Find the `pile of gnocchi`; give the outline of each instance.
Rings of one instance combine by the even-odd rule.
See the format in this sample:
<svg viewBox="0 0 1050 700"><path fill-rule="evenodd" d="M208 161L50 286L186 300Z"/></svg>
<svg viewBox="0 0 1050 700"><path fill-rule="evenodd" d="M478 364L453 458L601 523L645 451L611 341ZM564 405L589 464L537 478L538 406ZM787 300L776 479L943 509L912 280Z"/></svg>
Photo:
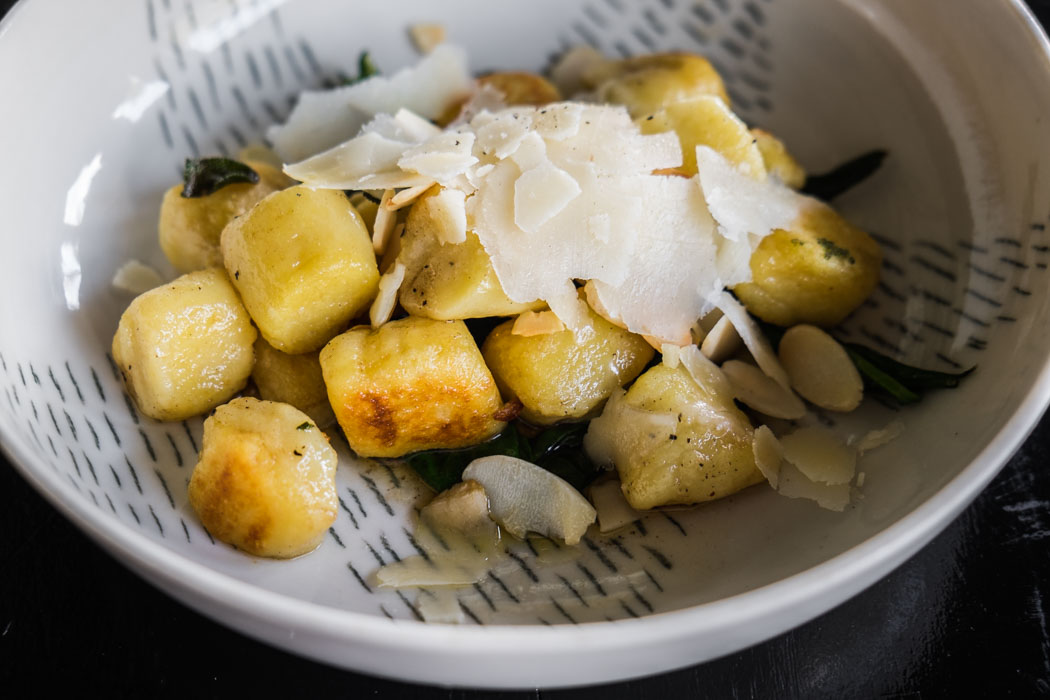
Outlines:
<svg viewBox="0 0 1050 700"><path fill-rule="evenodd" d="M648 509L716 500L763 481L782 492L840 510L848 504L857 450L816 425L798 426L812 404L828 411L852 411L862 400L863 380L846 350L827 333L866 299L879 280L879 245L826 204L799 193L807 174L779 140L736 117L717 71L701 56L673 52L612 61L589 50L570 51L547 77L528 73L494 73L475 79L441 46L414 68L303 97L288 123L271 132L273 151L257 148L240 156L244 176L197 193L185 182L165 193L159 215L159 245L181 277L138 295L121 316L111 350L128 392L142 413L161 422L205 415L203 445L189 485L189 501L212 536L253 555L288 559L314 550L338 514L334 482L338 459L325 432L339 430L358 457L389 459L485 443L503 432L589 421L582 449L594 464L609 471L583 493L540 467L515 457L488 457L466 467L463 482L437 497L421 518L440 531L491 533L493 521L517 537L533 532L574 544L597 519L602 532L622 527ZM364 116L349 126L319 108L341 99ZM779 328L776 348L756 319Z"/></svg>

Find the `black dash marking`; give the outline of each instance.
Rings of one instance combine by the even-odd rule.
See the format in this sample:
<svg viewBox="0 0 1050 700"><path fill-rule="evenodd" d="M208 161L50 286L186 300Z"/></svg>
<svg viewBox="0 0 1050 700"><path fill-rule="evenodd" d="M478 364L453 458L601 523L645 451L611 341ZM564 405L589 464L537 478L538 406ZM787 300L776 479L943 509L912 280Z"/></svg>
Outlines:
<svg viewBox="0 0 1050 700"><path fill-rule="evenodd" d="M373 493L376 498L390 516L394 516L394 511L384 497L378 488L374 480L365 474L360 474L361 478L365 481L369 488Z"/></svg>
<svg viewBox="0 0 1050 700"><path fill-rule="evenodd" d="M1016 322L1017 320L1015 317L1007 315L1000 315L996 317L998 321L1007 322Z"/></svg>
<svg viewBox="0 0 1050 700"><path fill-rule="evenodd" d="M492 611L496 611L497 609L493 601L490 596L486 593L479 583L475 582L473 585L473 587L476 591L488 605Z"/></svg>
<svg viewBox="0 0 1050 700"><path fill-rule="evenodd" d="M284 52L286 60L290 67L295 79L295 82L300 83L305 82L305 77L298 63L298 61L291 47L285 46Z"/></svg>
<svg viewBox="0 0 1050 700"><path fill-rule="evenodd" d="M634 559L634 556L626 548L621 542L619 537L611 538L605 541L611 544L624 556L629 559Z"/></svg>
<svg viewBox="0 0 1050 700"><path fill-rule="evenodd" d="M354 526L355 530L359 530L360 528L356 518L351 510L347 506L342 497L338 497L338 501L340 506L349 516L351 520L352 525Z"/></svg>
<svg viewBox="0 0 1050 700"><path fill-rule="evenodd" d="M256 61L253 54L249 51L245 53L245 58L253 85L257 89L261 88L262 84L261 75Z"/></svg>
<svg viewBox="0 0 1050 700"><path fill-rule="evenodd" d="M884 259L882 265L884 270L891 272L898 275L904 275L904 270L899 266L895 263L887 259Z"/></svg>
<svg viewBox="0 0 1050 700"><path fill-rule="evenodd" d="M504 581L497 576L494 572L490 571L489 576L501 589L510 600L517 604L520 603L520 599L514 595Z"/></svg>
<svg viewBox="0 0 1050 700"><path fill-rule="evenodd" d="M185 124L181 125L182 134L187 144L188 149L194 157L199 157L201 154L199 147L192 133Z"/></svg>
<svg viewBox="0 0 1050 700"><path fill-rule="evenodd" d="M539 557L539 553L535 547L533 543L533 538L526 538L525 543L534 557Z"/></svg>
<svg viewBox="0 0 1050 700"><path fill-rule="evenodd" d="M363 517L366 518L368 517L359 498L354 490L348 487L347 486L347 490L351 496L354 500L358 508L361 512Z"/></svg>
<svg viewBox="0 0 1050 700"><path fill-rule="evenodd" d="M158 120L163 140L169 149L174 149L174 143L170 128L165 113L162 111L158 111Z"/></svg>
<svg viewBox="0 0 1050 700"><path fill-rule="evenodd" d="M389 543L385 535L386 534L380 534L380 541L382 546L388 554L392 557L395 562L400 562L401 558L392 548Z"/></svg>
<svg viewBox="0 0 1050 700"><path fill-rule="evenodd" d="M1032 295L1032 292L1024 289L1017 286L1013 286L1013 291L1022 296L1028 297Z"/></svg>
<svg viewBox="0 0 1050 700"><path fill-rule="evenodd" d="M346 566L351 573L358 582L368 593L372 593L371 589L365 580L353 565L349 562L347 562Z"/></svg>
<svg viewBox="0 0 1050 700"><path fill-rule="evenodd" d="M652 9L646 9L643 13L643 17L651 29L658 35L664 35L667 31L667 27L656 16Z"/></svg>
<svg viewBox="0 0 1050 700"><path fill-rule="evenodd" d="M1042 223L1035 223L1031 224L1031 229L1035 230L1042 231L1046 229L1046 226Z"/></svg>
<svg viewBox="0 0 1050 700"><path fill-rule="evenodd" d="M663 512L662 515L678 529L683 536L687 534L683 526L672 516L668 512Z"/></svg>
<svg viewBox="0 0 1050 700"><path fill-rule="evenodd" d="M596 26L604 28L608 25L608 20L592 6L584 6L584 13Z"/></svg>
<svg viewBox="0 0 1050 700"><path fill-rule="evenodd" d="M939 359L951 365L956 368L961 368L961 365L955 361L943 354L939 352L934 355Z"/></svg>
<svg viewBox="0 0 1050 700"><path fill-rule="evenodd" d="M572 25L572 29L584 40L584 42L595 48L600 50L602 48L600 40L595 33L590 30L587 26L578 22Z"/></svg>
<svg viewBox="0 0 1050 700"><path fill-rule="evenodd" d="M206 79L209 95L213 104L216 109L220 109L220 103L216 80L210 64L206 61L202 61L201 66Z"/></svg>
<svg viewBox="0 0 1050 700"><path fill-rule="evenodd" d="M100 504L97 498L94 493L94 492L89 490L88 492L92 499L94 503L97 507L101 508Z"/></svg>
<svg viewBox="0 0 1050 700"><path fill-rule="evenodd" d="M690 22L683 22L680 27L695 41L699 44L704 45L709 42L708 36L694 24Z"/></svg>
<svg viewBox="0 0 1050 700"><path fill-rule="evenodd" d="M239 147L243 147L246 145L247 141L246 137L233 125L230 125L228 129L230 133L233 137L237 143Z"/></svg>
<svg viewBox="0 0 1050 700"><path fill-rule="evenodd" d="M482 625L484 624L478 616L461 600L457 599L460 609L478 625Z"/></svg>
<svg viewBox="0 0 1050 700"><path fill-rule="evenodd" d="M27 362L30 372L31 376L35 384L39 386L42 384L32 364Z"/></svg>
<svg viewBox="0 0 1050 700"><path fill-rule="evenodd" d="M652 604L631 584L630 589L636 601L648 610L649 614L654 612L654 608Z"/></svg>
<svg viewBox="0 0 1050 700"><path fill-rule="evenodd" d="M622 609L630 616L634 618L638 618L640 616L621 599L620 604Z"/></svg>
<svg viewBox="0 0 1050 700"><path fill-rule="evenodd" d="M100 450L100 439L98 435L91 422L85 416L84 420L88 427L92 437L94 443L96 448Z"/></svg>
<svg viewBox="0 0 1050 700"><path fill-rule="evenodd" d="M710 24L715 20L714 16L707 7L700 3L694 3L690 9L695 16L706 24Z"/></svg>
<svg viewBox="0 0 1050 700"><path fill-rule="evenodd" d="M166 431L165 434L173 450L176 459L177 467L183 467L184 463L183 458L172 435Z"/></svg>
<svg viewBox="0 0 1050 700"><path fill-rule="evenodd" d="M897 241L876 232L869 232L869 235L879 243L882 247L897 251L901 251L902 249L901 245Z"/></svg>
<svg viewBox="0 0 1050 700"><path fill-rule="evenodd" d="M954 282L956 281L956 277L954 273L929 261L917 255L914 255L909 258L909 261L947 280Z"/></svg>
<svg viewBox="0 0 1050 700"><path fill-rule="evenodd" d="M558 577L568 590L570 590L584 607L591 607L576 588L572 584L568 579L558 574Z"/></svg>
<svg viewBox="0 0 1050 700"><path fill-rule="evenodd" d="M732 24L733 29L745 40L750 40L754 34L754 29L748 23L741 19L735 19Z"/></svg>
<svg viewBox="0 0 1050 700"><path fill-rule="evenodd" d="M136 408L132 400L128 394L124 392L124 398L127 409L133 420L133 423L137 425L139 424L139 419Z"/></svg>
<svg viewBox="0 0 1050 700"><path fill-rule="evenodd" d="M994 239L995 243L1017 248L1022 248L1022 243L1015 239L1004 237L998 237Z"/></svg>
<svg viewBox="0 0 1050 700"><path fill-rule="evenodd" d="M924 240L915 241L916 246L928 249L935 252L949 260L956 261L956 255L942 246L932 241Z"/></svg>
<svg viewBox="0 0 1050 700"><path fill-rule="evenodd" d="M644 525L642 519L638 519L634 524L640 535L645 536L647 535L647 529Z"/></svg>
<svg viewBox="0 0 1050 700"><path fill-rule="evenodd" d="M978 318L966 312L961 309L955 309L955 312L959 314L960 317L969 321L977 325L985 328L990 327L991 324L988 322Z"/></svg>
<svg viewBox="0 0 1050 700"><path fill-rule="evenodd" d="M109 495L104 492L107 502L110 507L115 516L117 513L116 509Z"/></svg>
<svg viewBox="0 0 1050 700"><path fill-rule="evenodd" d="M151 515L162 537L164 536L164 530L162 525L151 504L148 508Z"/></svg>
<svg viewBox="0 0 1050 700"><path fill-rule="evenodd" d="M424 618L419 611L407 598L399 589L395 592L399 598L409 609L418 621L423 622Z"/></svg>
<svg viewBox="0 0 1050 700"><path fill-rule="evenodd" d="M672 563L663 553L656 549L648 546L643 545L643 548L664 568L669 570L672 569Z"/></svg>
<svg viewBox="0 0 1050 700"><path fill-rule="evenodd" d="M58 454L53 441L50 435L46 435L48 442L50 448L53 455L57 458Z"/></svg>
<svg viewBox="0 0 1050 700"><path fill-rule="evenodd" d="M32 423L26 421L34 440L43 451L43 444L39 438Z"/></svg>
<svg viewBox="0 0 1050 700"><path fill-rule="evenodd" d="M551 602L561 615L565 617L570 623L574 624L578 624L576 620L562 607L554 597L550 597Z"/></svg>
<svg viewBox="0 0 1050 700"><path fill-rule="evenodd" d="M95 469L92 462L85 452L82 451L82 456L86 463L88 467L90 473L95 483L100 486L100 483Z"/></svg>
<svg viewBox="0 0 1050 700"><path fill-rule="evenodd" d="M189 531L184 519L180 518L180 523L182 527L187 542L190 543L192 542Z"/></svg>
<svg viewBox="0 0 1050 700"><path fill-rule="evenodd" d="M171 29L170 36L170 46L173 52L176 62L176 64L180 70L185 70L185 61L181 46L180 46L175 33L174 28Z"/></svg>
<svg viewBox="0 0 1050 700"><path fill-rule="evenodd" d="M971 271L983 277L999 282L1004 282L1006 278L1002 276L971 263L968 266Z"/></svg>
<svg viewBox="0 0 1050 700"><path fill-rule="evenodd" d="M402 530L414 550L427 562L432 564L429 554L419 544L413 535L407 529L403 527Z"/></svg>
<svg viewBox="0 0 1050 700"><path fill-rule="evenodd" d="M346 549L345 545L341 539L335 531L333 527L330 527L328 531L329 533L341 548Z"/></svg>
<svg viewBox="0 0 1050 700"><path fill-rule="evenodd" d="M921 292L921 296L925 299L943 307L950 307L952 303L951 301L924 289Z"/></svg>
<svg viewBox="0 0 1050 700"><path fill-rule="evenodd" d="M541 617L536 616L537 621L546 626L552 626L552 623Z"/></svg>
<svg viewBox="0 0 1050 700"><path fill-rule="evenodd" d="M384 606L380 605L379 607L380 611L384 614L384 616L391 620L395 619L394 617Z"/></svg>
<svg viewBox="0 0 1050 700"><path fill-rule="evenodd" d="M996 308L1002 307L1002 303L985 295L980 293L975 290L968 288L965 292L966 294L975 298Z"/></svg>
<svg viewBox="0 0 1050 700"><path fill-rule="evenodd" d="M664 592L664 588L662 586L649 570L643 568L643 571L651 582L656 588L660 593Z"/></svg>
<svg viewBox="0 0 1050 700"><path fill-rule="evenodd" d="M282 74L281 73L276 56L271 46L268 45L264 47L264 54L275 84L279 85L283 84Z"/></svg>
<svg viewBox="0 0 1050 700"><path fill-rule="evenodd" d="M62 402L65 402L65 396L61 386L59 384L53 372L53 370L49 365L48 370L48 374L51 380L57 391Z"/></svg>
<svg viewBox="0 0 1050 700"><path fill-rule="evenodd" d="M63 412L67 421L67 425L69 426L74 441L78 441L77 431L70 415L64 408Z"/></svg>
<svg viewBox="0 0 1050 700"><path fill-rule="evenodd" d="M86 403L85 398L74 376L68 361L66 361L65 366L68 375L78 397L81 403Z"/></svg>
<svg viewBox="0 0 1050 700"><path fill-rule="evenodd" d="M120 447L121 445L121 441L119 436L112 422L107 413L103 412L104 419L108 426L114 439L117 446Z"/></svg>
<svg viewBox="0 0 1050 700"><path fill-rule="evenodd" d="M948 338L954 337L954 334L950 331L929 321L922 320L920 325Z"/></svg>
<svg viewBox="0 0 1050 700"><path fill-rule="evenodd" d="M391 466L385 462L381 462L382 465L386 470L395 488L401 488L402 484L400 480Z"/></svg>
<svg viewBox="0 0 1050 700"><path fill-rule="evenodd" d="M242 115L247 122L254 128L258 128L258 122L252 114L248 106L247 100L238 86L233 86L231 91Z"/></svg>
<svg viewBox="0 0 1050 700"><path fill-rule="evenodd" d="M906 296L898 292L884 282L880 281L877 286L881 291L892 299L901 302L906 302Z"/></svg>
<svg viewBox="0 0 1050 700"><path fill-rule="evenodd" d="M581 539L585 545L593 552L601 563L613 573L617 573L617 568L615 565L595 543L589 537L585 537Z"/></svg>
<svg viewBox="0 0 1050 700"><path fill-rule="evenodd" d="M141 428L139 428L139 433L143 440L146 447L151 460L155 463L157 462L157 457L155 451L149 438L145 431Z"/></svg>
<svg viewBox="0 0 1050 700"><path fill-rule="evenodd" d="M380 566L385 566L386 563L378 552L368 542L364 542L366 546L375 559L376 559Z"/></svg>
<svg viewBox="0 0 1050 700"><path fill-rule="evenodd" d="M158 478L166 495L170 505L174 509L176 506L172 494L164 477L162 473L157 469L153 469Z"/></svg>
<svg viewBox="0 0 1050 700"><path fill-rule="evenodd" d="M72 485L79 493L83 492L79 485L73 478L71 474L66 473L67 477Z"/></svg>
<svg viewBox="0 0 1050 700"><path fill-rule="evenodd" d="M137 524L141 525L141 521L139 517L131 504L127 504L127 505Z"/></svg>
<svg viewBox="0 0 1050 700"><path fill-rule="evenodd" d="M199 99L195 90L191 87L187 91L192 109L199 124L202 128L207 128L207 122Z"/></svg>
<svg viewBox="0 0 1050 700"><path fill-rule="evenodd" d="M1004 256L1000 256L999 260L1004 263L1018 269L1026 270L1030 267L1022 261Z"/></svg>
<svg viewBox="0 0 1050 700"><path fill-rule="evenodd" d="M1043 270L1048 269L1048 267L1047 263L1043 262L1037 262L1035 265L1037 269L1039 269Z"/></svg>
<svg viewBox="0 0 1050 700"><path fill-rule="evenodd" d="M52 408L50 403L45 403L47 408L54 427L58 435L61 437L63 434L58 424Z"/></svg>
<svg viewBox="0 0 1050 700"><path fill-rule="evenodd" d="M126 454L124 455L126 464L131 474L136 488L141 495L144 494L136 471L130 461Z"/></svg>
<svg viewBox="0 0 1050 700"><path fill-rule="evenodd" d="M988 249L984 247L976 245L976 244L970 241L959 241L958 244L959 247L973 252L982 253L987 253Z"/></svg>
<svg viewBox="0 0 1050 700"><path fill-rule="evenodd" d="M508 552L508 554L520 567L533 583L539 583L539 579L536 574L520 556L514 552Z"/></svg>
<svg viewBox="0 0 1050 700"><path fill-rule="evenodd" d="M647 49L651 52L655 51L657 47L656 43L649 35L649 34L639 27L635 27L632 31L633 36Z"/></svg>
<svg viewBox="0 0 1050 700"><path fill-rule="evenodd" d="M119 476L111 464L107 466L109 466L110 470L118 488L118 489L122 489L122 484L121 480Z"/></svg>
<svg viewBox="0 0 1050 700"><path fill-rule="evenodd" d="M323 71L316 58L310 46L304 39L299 42L299 48L311 71L317 76L321 75Z"/></svg>
<svg viewBox="0 0 1050 700"><path fill-rule="evenodd" d="M67 450L78 477L82 478L81 470L77 461L71 449L67 448Z"/></svg>
<svg viewBox="0 0 1050 700"><path fill-rule="evenodd" d="M28 386L25 377L24 373L20 364L18 364L17 367L21 380L22 386L27 387Z"/></svg>
<svg viewBox="0 0 1050 700"><path fill-rule="evenodd" d="M577 567L587 578L595 588L599 595L606 596L607 594L603 587L597 578L584 564L577 562Z"/></svg>
<svg viewBox="0 0 1050 700"><path fill-rule="evenodd" d="M147 14L147 22L149 35L152 41L157 41L156 20L155 11L152 0L147 0L146 4Z"/></svg>
<svg viewBox="0 0 1050 700"><path fill-rule="evenodd" d="M187 437L190 442L192 448L195 453L200 452L196 442L189 425L186 421L183 421L182 424Z"/></svg>

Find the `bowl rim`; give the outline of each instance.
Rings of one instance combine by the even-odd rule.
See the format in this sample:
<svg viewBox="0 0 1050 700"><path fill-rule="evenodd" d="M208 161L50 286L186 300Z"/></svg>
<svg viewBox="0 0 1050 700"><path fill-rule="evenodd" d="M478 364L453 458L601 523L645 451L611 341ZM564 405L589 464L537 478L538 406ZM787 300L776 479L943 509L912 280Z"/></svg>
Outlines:
<svg viewBox="0 0 1050 700"><path fill-rule="evenodd" d="M753 639L734 635L736 645L721 652L727 654L797 626L838 605L881 578L936 536L989 484L1034 429L1050 401L1050 357L1003 426L959 474L897 522L859 544L813 567L753 590L690 607L623 620L547 626L502 624L458 626L388 618L322 605L271 591L221 572L166 547L111 517L98 517L96 509L42 464L22 438L0 431L0 448L20 475L55 508L104 549L141 576L190 607L210 615L197 598L263 622L357 644L425 653L469 654L480 660L509 653L522 657L541 650L544 655L621 652L724 631L761 620L776 620ZM1050 76L1050 40L1030 9L1020 0L1005 0L1041 46L1045 67ZM220 623L298 654L293 641L272 640L242 624L220 619ZM9 31L14 20L32 0L18 0L0 22L0 39ZM419 669L407 675L422 681L438 678L440 674ZM673 669L673 660L655 664L650 673ZM382 675L382 668L359 668L348 662L345 667ZM627 670L620 677L640 675ZM580 675L594 676L581 668Z"/></svg>

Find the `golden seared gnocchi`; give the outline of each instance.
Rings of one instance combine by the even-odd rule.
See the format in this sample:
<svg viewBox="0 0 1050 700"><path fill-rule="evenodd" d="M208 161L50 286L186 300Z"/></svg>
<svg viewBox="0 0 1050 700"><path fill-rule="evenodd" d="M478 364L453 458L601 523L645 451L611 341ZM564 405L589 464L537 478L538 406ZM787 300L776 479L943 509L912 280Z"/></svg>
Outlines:
<svg viewBox="0 0 1050 700"><path fill-rule="evenodd" d="M290 405L244 397L221 406L205 421L202 448L189 483L189 500L204 526L213 537L257 556L288 558L304 554L316 548L335 519L338 501L335 485L337 456L324 434L307 415Z"/></svg>
<svg viewBox="0 0 1050 700"><path fill-rule="evenodd" d="M363 457L396 457L424 449L460 447L480 443L498 433L506 424L495 417L503 405L498 389L472 337L462 321L441 321L410 316L375 328L357 327L336 337L321 351L320 360L331 404L352 450Z"/></svg>
<svg viewBox="0 0 1050 700"><path fill-rule="evenodd" d="M752 281L734 286L733 291L752 314L770 323L787 326L806 323L829 328L841 322L869 296L878 283L882 259L880 247L868 234L853 226L828 206L815 200L809 200L796 222L789 230L779 229L763 239L752 255L750 262Z"/></svg>
<svg viewBox="0 0 1050 700"><path fill-rule="evenodd" d="M540 106L561 100L561 95L557 88L550 81L534 73L522 72L494 72L479 77L476 82L481 86L487 86L496 90L502 95L507 105L529 105Z"/></svg>
<svg viewBox="0 0 1050 700"><path fill-rule="evenodd" d="M475 233L462 228L457 233L455 217L450 216L439 188L434 188L416 201L409 212L403 236L399 240L397 258L407 268L399 299L403 308L410 314L441 320L449 320L511 315L545 307L544 302L518 303L508 298L497 277L490 259Z"/></svg>
<svg viewBox="0 0 1050 700"><path fill-rule="evenodd" d="M521 416L534 424L545 425L562 420L586 418L598 411L611 393L637 377L654 355L654 349L640 336L613 325L589 310L587 325L576 331L565 329L532 335L515 334L515 321L507 321L494 329L482 344L482 353L504 397L509 400L516 399L523 405Z"/></svg>
<svg viewBox="0 0 1050 700"><path fill-rule="evenodd" d="M257 333L235 290L222 269L213 268L183 275L172 282L138 296L122 314L112 345L112 353L129 393L144 414L158 420L180 420L206 412L230 398L244 387L252 370L253 346Z"/></svg>
<svg viewBox="0 0 1050 700"><path fill-rule="evenodd" d="M752 128L750 132L761 155L765 168L769 175L775 178L785 185L796 190L800 189L805 185L806 173L803 167L792 155L781 140L764 130L757 128Z"/></svg>
<svg viewBox="0 0 1050 700"><path fill-rule="evenodd" d="M618 392L611 398L601 416L591 423L585 442L589 454L601 463L615 465L620 477L623 494L633 508L641 510L667 505L700 503L724 497L764 480L756 465L752 447L753 429L747 417L735 405L729 388L698 383L682 365L673 367L660 363L639 377L626 393Z"/></svg>
<svg viewBox="0 0 1050 700"><path fill-rule="evenodd" d="M329 402L320 365L318 352L290 355L277 350L260 337L255 342L255 363L251 376L262 399L290 404L308 415L322 428L334 423L335 418Z"/></svg>
<svg viewBox="0 0 1050 700"><path fill-rule="evenodd" d="M263 337L278 350L292 354L316 351L368 307L378 290L379 273L369 234L359 214L341 191L319 190L298 186L269 195L247 213L231 222L222 232L221 245L226 269Z"/></svg>
<svg viewBox="0 0 1050 700"><path fill-rule="evenodd" d="M597 100L625 106L633 118L643 118L675 103L687 102L702 96L717 96L729 105L729 98L721 78L709 61L698 55L686 53L658 53L598 64L587 74L583 76L584 84L593 89Z"/></svg>
<svg viewBox="0 0 1050 700"><path fill-rule="evenodd" d="M261 161L246 161L247 165L259 175L258 183L238 183L225 186L210 194L199 197L182 197L183 185L175 185L165 193L161 205L158 228L160 246L169 261L179 272L188 272L205 268L223 266L219 240L223 229L235 217L243 214L268 195L294 183L277 168Z"/></svg>

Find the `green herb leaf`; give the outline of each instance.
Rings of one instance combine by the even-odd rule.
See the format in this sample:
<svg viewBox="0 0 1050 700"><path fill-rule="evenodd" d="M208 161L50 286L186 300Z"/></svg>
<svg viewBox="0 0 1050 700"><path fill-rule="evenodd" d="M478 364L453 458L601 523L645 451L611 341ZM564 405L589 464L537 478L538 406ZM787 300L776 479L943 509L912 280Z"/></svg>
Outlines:
<svg viewBox="0 0 1050 700"><path fill-rule="evenodd" d="M254 184L259 182L259 174L247 165L233 159L218 157L186 159L183 174L184 186L180 196L187 198L195 198L209 195L228 185L239 183L247 183Z"/></svg>
<svg viewBox="0 0 1050 700"><path fill-rule="evenodd" d="M888 154L886 150L874 150L848 161L826 173L807 177L806 181L801 191L805 194L827 201L831 200L864 181L877 171Z"/></svg>
<svg viewBox="0 0 1050 700"><path fill-rule="evenodd" d="M297 430L304 431L302 430L307 430L311 429L315 427L311 422L305 422L297 426Z"/></svg>
<svg viewBox="0 0 1050 700"><path fill-rule="evenodd" d="M942 372L913 367L896 361L867 347L851 343L844 346L856 365L859 358L879 372L892 378L915 393L930 389L947 388L954 388L958 386L961 379L974 371L975 367L958 373Z"/></svg>
<svg viewBox="0 0 1050 700"><path fill-rule="evenodd" d="M375 76L380 75L380 71L373 61L368 51L362 51L359 56L358 61L358 73L357 77L353 78L341 73L337 85L342 86L353 85Z"/></svg>
<svg viewBox="0 0 1050 700"><path fill-rule="evenodd" d="M846 346L846 351L861 375L865 385L870 390L880 390L894 399L902 405L918 402L921 398L919 394L910 389L890 374L884 371L867 359L865 355L856 351L859 346Z"/></svg>
<svg viewBox="0 0 1050 700"><path fill-rule="evenodd" d="M602 473L602 470L595 466L586 456L582 449L562 449L537 460L536 464L564 480L581 492Z"/></svg>

